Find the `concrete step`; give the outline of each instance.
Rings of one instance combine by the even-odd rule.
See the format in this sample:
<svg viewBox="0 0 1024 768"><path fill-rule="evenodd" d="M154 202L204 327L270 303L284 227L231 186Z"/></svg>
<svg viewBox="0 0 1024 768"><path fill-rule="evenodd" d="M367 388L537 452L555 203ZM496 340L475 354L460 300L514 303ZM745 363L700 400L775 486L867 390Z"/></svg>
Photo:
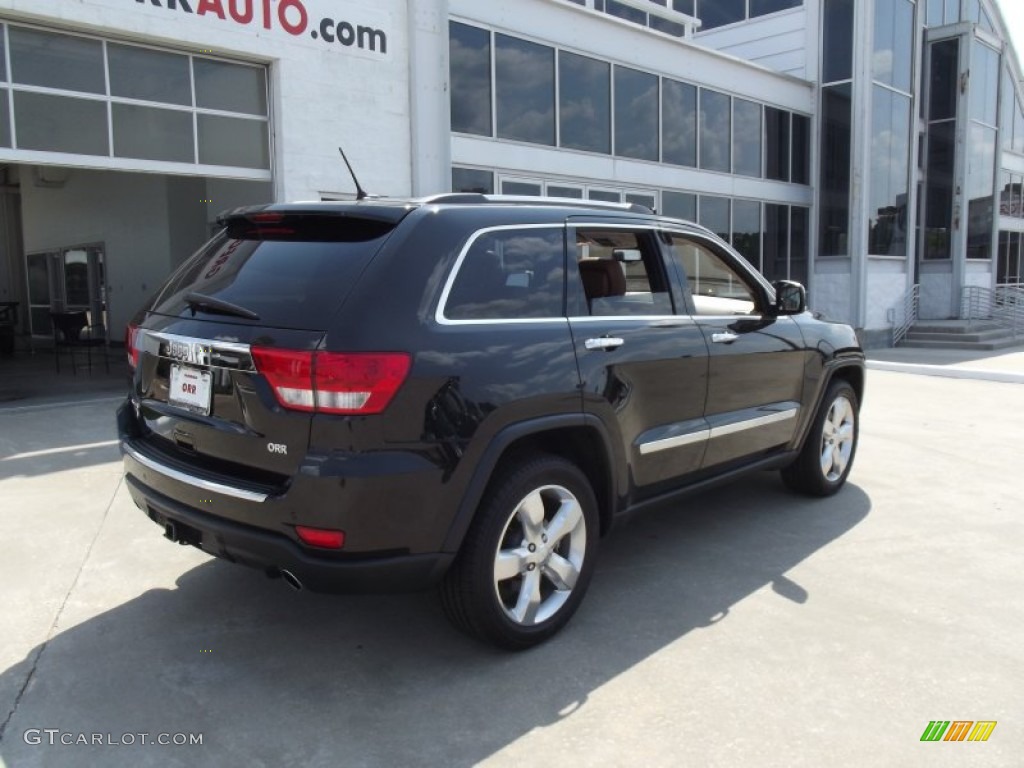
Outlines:
<svg viewBox="0 0 1024 768"><path fill-rule="evenodd" d="M898 346L908 348L961 350L992 351L1021 345L1022 340L1007 336L992 340L976 342L958 341L926 340L903 340Z"/></svg>
<svg viewBox="0 0 1024 768"><path fill-rule="evenodd" d="M982 321L951 320L942 321L919 321L909 330L913 332L936 333L952 333L956 334L967 333L977 333L1002 330L1000 326L994 323Z"/></svg>
<svg viewBox="0 0 1024 768"><path fill-rule="evenodd" d="M1006 336L1006 332L1001 329L997 329L974 332L922 331L915 327L908 332L905 338L909 341L948 341L974 343L992 341L996 341Z"/></svg>

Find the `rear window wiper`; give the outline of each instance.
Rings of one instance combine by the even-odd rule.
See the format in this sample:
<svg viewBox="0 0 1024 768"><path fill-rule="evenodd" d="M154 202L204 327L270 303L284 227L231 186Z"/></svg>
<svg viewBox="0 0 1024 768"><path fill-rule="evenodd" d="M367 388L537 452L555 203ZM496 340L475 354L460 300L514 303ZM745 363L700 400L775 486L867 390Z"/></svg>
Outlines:
<svg viewBox="0 0 1024 768"><path fill-rule="evenodd" d="M213 297L196 292L190 292L183 297L185 302L190 308L194 316L198 307L208 312L235 316L256 321L261 320L258 314L244 307Z"/></svg>

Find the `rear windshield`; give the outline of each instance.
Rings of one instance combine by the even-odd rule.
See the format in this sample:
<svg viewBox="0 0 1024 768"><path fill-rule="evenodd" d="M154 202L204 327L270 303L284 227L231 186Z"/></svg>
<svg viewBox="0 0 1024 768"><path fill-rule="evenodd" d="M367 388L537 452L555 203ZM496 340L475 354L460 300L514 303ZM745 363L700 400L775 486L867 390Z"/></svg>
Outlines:
<svg viewBox="0 0 1024 768"><path fill-rule="evenodd" d="M282 328L322 328L336 310L366 265L393 229L394 224L350 219L290 216L281 219L256 223L246 220L230 220L225 230L216 236L173 275L154 303L152 311L162 314L177 315L190 310L185 298L190 294L198 294L243 308L259 316L258 324ZM223 318L200 305L196 317Z"/></svg>

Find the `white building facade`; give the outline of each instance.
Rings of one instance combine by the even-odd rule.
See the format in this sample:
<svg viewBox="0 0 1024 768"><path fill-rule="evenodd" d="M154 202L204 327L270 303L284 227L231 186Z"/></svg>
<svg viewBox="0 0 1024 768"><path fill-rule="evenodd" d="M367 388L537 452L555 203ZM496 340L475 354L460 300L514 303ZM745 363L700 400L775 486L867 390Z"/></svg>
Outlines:
<svg viewBox="0 0 1024 768"><path fill-rule="evenodd" d="M632 201L703 223L727 239L767 276L806 282L814 309L857 326L869 344L886 344L894 311L912 287L920 284L922 317L957 317L963 286L1020 282L1024 137L1020 68L998 9L987 0L313 0L0 0L0 303L17 303L18 333L47 339L50 311L81 307L102 318L113 339L165 276L209 236L220 211L246 203L352 197L353 186L337 152L342 145L367 190L396 197L455 190Z"/></svg>

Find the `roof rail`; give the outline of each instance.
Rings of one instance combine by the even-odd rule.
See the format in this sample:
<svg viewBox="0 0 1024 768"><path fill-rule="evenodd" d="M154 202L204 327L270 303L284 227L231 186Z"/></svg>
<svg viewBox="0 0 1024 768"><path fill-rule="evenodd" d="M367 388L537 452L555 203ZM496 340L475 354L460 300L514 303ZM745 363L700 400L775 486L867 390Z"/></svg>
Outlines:
<svg viewBox="0 0 1024 768"><path fill-rule="evenodd" d="M617 203L595 200L587 200L576 198L506 195L471 193L443 193L419 199L422 204L510 204L566 206L612 210L652 215L654 211L646 206L636 203Z"/></svg>

